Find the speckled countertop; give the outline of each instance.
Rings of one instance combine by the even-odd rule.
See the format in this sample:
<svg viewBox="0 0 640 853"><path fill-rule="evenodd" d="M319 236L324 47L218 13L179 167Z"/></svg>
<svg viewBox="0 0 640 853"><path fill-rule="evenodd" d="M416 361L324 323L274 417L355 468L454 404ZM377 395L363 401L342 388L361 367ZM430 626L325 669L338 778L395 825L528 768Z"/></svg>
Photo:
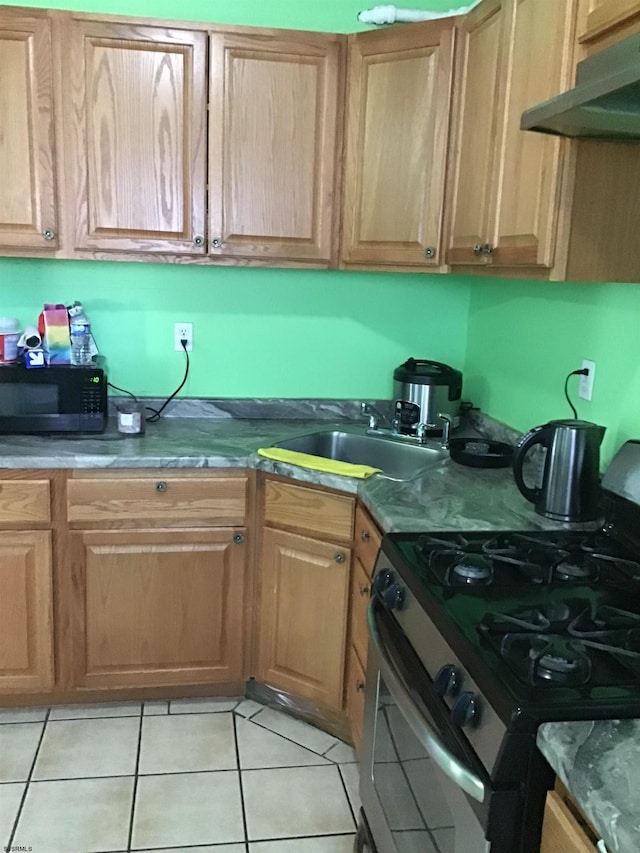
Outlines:
<svg viewBox="0 0 640 853"><path fill-rule="evenodd" d="M348 419L354 412L323 401L308 409L276 407L279 417L273 417L274 411L249 410L255 417L241 417L248 412L241 408L223 417L206 408L182 407L188 414L182 417L172 416L148 425L144 436L127 436L119 433L112 418L104 434L93 436L0 436L0 468L219 468L238 467L253 468L352 493L357 493L385 531L452 529L551 529L559 526L535 514L532 507L516 489L510 469L484 470L460 466L447 459L413 481L396 481L379 474L364 480L323 473L262 458L255 451L286 438L319 430L337 428L364 432L364 426Z"/></svg>
<svg viewBox="0 0 640 853"><path fill-rule="evenodd" d="M640 849L640 720L580 721L544 724L538 729L537 745L601 836L609 853L637 853Z"/></svg>
<svg viewBox="0 0 640 853"><path fill-rule="evenodd" d="M93 437L0 436L0 468L223 468L234 467L253 468L359 495L385 532L398 531L500 529L556 529L560 526L537 515L516 488L510 468L493 470L469 468L447 460L411 481L395 481L379 474L365 480L336 476L268 460L257 455L256 450L292 436L333 428L362 430L358 401L184 401L171 405L170 416L148 425L146 435L132 438L118 433L113 418L105 434ZM539 729L538 742L540 749L602 835L610 853L636 853L640 848L640 769L640 721L546 723ZM471 426L492 438L513 442L518 434L503 425L474 413Z"/></svg>

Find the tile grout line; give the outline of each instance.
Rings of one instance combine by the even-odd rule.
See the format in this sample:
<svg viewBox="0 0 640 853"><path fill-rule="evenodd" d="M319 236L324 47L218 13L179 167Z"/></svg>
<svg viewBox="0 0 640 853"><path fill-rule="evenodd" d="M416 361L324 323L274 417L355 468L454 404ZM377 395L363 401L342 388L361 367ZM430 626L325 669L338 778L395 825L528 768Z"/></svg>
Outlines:
<svg viewBox="0 0 640 853"><path fill-rule="evenodd" d="M343 789L356 829L358 825L358 818L352 804L341 767L341 765L337 765L339 775Z"/></svg>
<svg viewBox="0 0 640 853"><path fill-rule="evenodd" d="M128 835L126 847L127 851L131 851L132 839L138 782L141 749L142 733L144 717L144 702L141 702L139 718L139 731L133 787L130 818Z"/></svg>
<svg viewBox="0 0 640 853"><path fill-rule="evenodd" d="M48 706L43 723L42 729L28 775L16 816L5 850L10 850L13 844L18 825L32 778L38 756L47 726L51 710Z"/></svg>
<svg viewBox="0 0 640 853"><path fill-rule="evenodd" d="M325 758L325 755L316 750L302 744L290 737L282 734L260 723L253 719L247 720L253 723L263 730L267 731L282 738L287 741L317 755L318 757ZM326 758L326 760L337 766L337 762L330 758ZM338 744L336 743L325 749L325 753ZM337 738L336 742L340 742Z"/></svg>
<svg viewBox="0 0 640 853"><path fill-rule="evenodd" d="M242 814L244 837L244 843L245 853L249 853L249 845L247 821L242 772L239 750L239 745L237 731L237 725L236 714L233 712L231 713L232 721L234 742L240 794Z"/></svg>

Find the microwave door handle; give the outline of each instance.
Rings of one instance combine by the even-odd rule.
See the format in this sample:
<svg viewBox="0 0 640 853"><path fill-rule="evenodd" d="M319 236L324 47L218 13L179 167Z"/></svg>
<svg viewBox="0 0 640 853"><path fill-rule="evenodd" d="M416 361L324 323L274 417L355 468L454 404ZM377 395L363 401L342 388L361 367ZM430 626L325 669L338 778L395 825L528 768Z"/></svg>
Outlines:
<svg viewBox="0 0 640 853"><path fill-rule="evenodd" d="M422 713L409 696L395 667L385 651L376 623L375 610L375 599L371 599L368 609L368 625L371 638L379 659L380 672L394 700L407 723L430 757L453 782L476 801L483 802L486 794L484 783L454 756L441 741Z"/></svg>

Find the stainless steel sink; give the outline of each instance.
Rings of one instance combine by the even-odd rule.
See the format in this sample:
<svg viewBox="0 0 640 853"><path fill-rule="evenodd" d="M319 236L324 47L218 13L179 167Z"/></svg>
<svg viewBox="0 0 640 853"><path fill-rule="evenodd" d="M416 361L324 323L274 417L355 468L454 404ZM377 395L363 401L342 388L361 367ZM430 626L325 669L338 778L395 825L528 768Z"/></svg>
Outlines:
<svg viewBox="0 0 640 853"><path fill-rule="evenodd" d="M395 479L408 480L428 469L440 465L448 458L449 454L436 444L432 445L422 445L412 444L390 438L366 435L336 430L313 433L276 442L272 446L349 463L366 465L378 468L387 476Z"/></svg>

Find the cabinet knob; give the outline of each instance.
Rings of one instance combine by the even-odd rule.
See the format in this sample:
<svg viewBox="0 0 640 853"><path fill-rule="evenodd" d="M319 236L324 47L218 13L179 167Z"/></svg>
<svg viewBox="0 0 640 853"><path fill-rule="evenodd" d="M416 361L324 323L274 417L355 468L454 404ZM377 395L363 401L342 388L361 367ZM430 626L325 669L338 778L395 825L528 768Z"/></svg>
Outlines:
<svg viewBox="0 0 640 853"><path fill-rule="evenodd" d="M370 538L370 533L366 530L363 529L361 532L361 539L363 542L369 540Z"/></svg>
<svg viewBox="0 0 640 853"><path fill-rule="evenodd" d="M475 256L479 256L482 252L482 248L480 244L476 244L473 248L473 252Z"/></svg>
<svg viewBox="0 0 640 853"><path fill-rule="evenodd" d="M340 564L345 562L345 555L339 552L334 555L334 559L336 563Z"/></svg>
<svg viewBox="0 0 640 853"><path fill-rule="evenodd" d="M365 682L361 680L357 680L355 684L356 691L359 692L363 692L365 689Z"/></svg>
<svg viewBox="0 0 640 853"><path fill-rule="evenodd" d="M359 594L362 596L368 596L370 591L370 587L367 585L363 584L359 584Z"/></svg>
<svg viewBox="0 0 640 853"><path fill-rule="evenodd" d="M211 240L211 244L212 248L221 248L222 244L222 240L219 238L215 238Z"/></svg>
<svg viewBox="0 0 640 853"><path fill-rule="evenodd" d="M56 235L54 231L50 229L47 229L43 231L42 235L45 240L50 241L54 239Z"/></svg>
<svg viewBox="0 0 640 853"><path fill-rule="evenodd" d="M490 244L486 243L483 247L483 254L487 256L491 255L493 251L493 246Z"/></svg>
<svg viewBox="0 0 640 853"><path fill-rule="evenodd" d="M197 235L193 237L193 244L198 247L200 247L204 245L204 237L201 235Z"/></svg>
<svg viewBox="0 0 640 853"><path fill-rule="evenodd" d="M167 490L167 483L164 481L158 481L155 486L155 490L158 492L166 492Z"/></svg>
<svg viewBox="0 0 640 853"><path fill-rule="evenodd" d="M238 533L233 535L233 542L236 544L241 544L243 543L245 538L243 534Z"/></svg>
<svg viewBox="0 0 640 853"><path fill-rule="evenodd" d="M435 249L432 247L425 247L424 252L424 256L426 259L430 259L434 257L435 255Z"/></svg>

